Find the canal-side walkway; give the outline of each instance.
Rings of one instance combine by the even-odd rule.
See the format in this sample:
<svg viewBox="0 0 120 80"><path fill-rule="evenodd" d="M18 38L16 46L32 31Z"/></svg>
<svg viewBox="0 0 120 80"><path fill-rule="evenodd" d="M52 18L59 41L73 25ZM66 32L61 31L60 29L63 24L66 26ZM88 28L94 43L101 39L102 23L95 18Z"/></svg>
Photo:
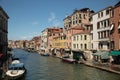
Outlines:
<svg viewBox="0 0 120 80"><path fill-rule="evenodd" d="M116 65L107 63L103 63L93 62L88 61L84 62L85 65L96 68L106 71L118 74L120 74L120 65Z"/></svg>

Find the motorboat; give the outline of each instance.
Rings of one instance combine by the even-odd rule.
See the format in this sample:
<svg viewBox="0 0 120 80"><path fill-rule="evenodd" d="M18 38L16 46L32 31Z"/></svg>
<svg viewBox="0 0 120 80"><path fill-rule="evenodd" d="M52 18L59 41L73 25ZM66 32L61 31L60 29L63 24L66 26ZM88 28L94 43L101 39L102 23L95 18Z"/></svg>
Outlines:
<svg viewBox="0 0 120 80"><path fill-rule="evenodd" d="M48 53L45 53L41 54L41 56L50 56L50 54Z"/></svg>
<svg viewBox="0 0 120 80"><path fill-rule="evenodd" d="M19 58L13 58L11 64L16 64L20 63L20 62Z"/></svg>
<svg viewBox="0 0 120 80"><path fill-rule="evenodd" d="M18 63L14 64L11 64L9 67L8 71L6 72L6 76L8 80L10 79L14 80L15 79L19 79L23 77L24 77L24 76L26 72L26 70L24 66L24 63Z"/></svg>
<svg viewBox="0 0 120 80"><path fill-rule="evenodd" d="M65 62L74 64L78 63L75 59L69 58L61 58L63 62Z"/></svg>
<svg viewBox="0 0 120 80"><path fill-rule="evenodd" d="M17 64L21 62L18 60L13 60L11 64Z"/></svg>

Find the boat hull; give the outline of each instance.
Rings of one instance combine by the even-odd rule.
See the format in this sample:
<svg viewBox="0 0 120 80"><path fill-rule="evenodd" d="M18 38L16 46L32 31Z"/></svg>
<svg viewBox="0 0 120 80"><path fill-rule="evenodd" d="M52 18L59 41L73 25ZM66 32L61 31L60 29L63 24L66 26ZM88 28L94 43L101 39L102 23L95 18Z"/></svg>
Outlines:
<svg viewBox="0 0 120 80"><path fill-rule="evenodd" d="M65 62L69 63L74 64L78 63L76 60L68 58L62 58L62 61Z"/></svg>
<svg viewBox="0 0 120 80"><path fill-rule="evenodd" d="M15 77L10 76L6 76L7 80L20 80L24 78L26 76L22 75L18 75L20 76L13 76Z"/></svg>
<svg viewBox="0 0 120 80"><path fill-rule="evenodd" d="M8 71L6 74L6 76L7 80L20 80L25 77L26 70L25 72L24 70L21 74L17 73L19 74L11 74L12 71Z"/></svg>

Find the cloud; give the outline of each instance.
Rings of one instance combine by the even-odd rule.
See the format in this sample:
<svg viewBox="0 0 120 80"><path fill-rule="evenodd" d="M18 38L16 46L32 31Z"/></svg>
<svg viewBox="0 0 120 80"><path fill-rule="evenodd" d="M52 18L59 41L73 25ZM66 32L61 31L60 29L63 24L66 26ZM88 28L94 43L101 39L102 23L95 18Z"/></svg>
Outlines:
<svg viewBox="0 0 120 80"><path fill-rule="evenodd" d="M60 25L60 21L56 20L54 21L53 22L54 27L55 26L59 26Z"/></svg>
<svg viewBox="0 0 120 80"><path fill-rule="evenodd" d="M31 23L33 24L31 25L38 25L40 23L36 21L35 21Z"/></svg>
<svg viewBox="0 0 120 80"><path fill-rule="evenodd" d="M60 24L60 22L57 18L56 14L53 12L50 13L50 18L48 18L48 22L52 24L52 26L59 26Z"/></svg>
<svg viewBox="0 0 120 80"><path fill-rule="evenodd" d="M25 40L29 38L25 36L21 36L23 37L20 37L20 39Z"/></svg>
<svg viewBox="0 0 120 80"><path fill-rule="evenodd" d="M55 20L56 16L55 13L51 12L50 14L50 18L48 18L49 23L50 22L54 20Z"/></svg>
<svg viewBox="0 0 120 80"><path fill-rule="evenodd" d="M38 32L32 32L27 35L23 36L22 37L21 35L20 40L30 40L34 37L36 36L40 36L40 33Z"/></svg>
<svg viewBox="0 0 120 80"><path fill-rule="evenodd" d="M31 36L39 36L40 34L40 32L32 32L28 34Z"/></svg>

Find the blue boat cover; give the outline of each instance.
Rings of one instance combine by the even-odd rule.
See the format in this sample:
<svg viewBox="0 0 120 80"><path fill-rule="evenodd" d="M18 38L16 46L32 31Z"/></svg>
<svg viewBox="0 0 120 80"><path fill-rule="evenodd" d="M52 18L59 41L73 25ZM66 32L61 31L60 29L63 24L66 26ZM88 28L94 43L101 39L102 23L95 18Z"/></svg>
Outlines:
<svg viewBox="0 0 120 80"><path fill-rule="evenodd" d="M18 63L16 64L12 64L8 67L11 68L20 68L24 67L24 63Z"/></svg>

